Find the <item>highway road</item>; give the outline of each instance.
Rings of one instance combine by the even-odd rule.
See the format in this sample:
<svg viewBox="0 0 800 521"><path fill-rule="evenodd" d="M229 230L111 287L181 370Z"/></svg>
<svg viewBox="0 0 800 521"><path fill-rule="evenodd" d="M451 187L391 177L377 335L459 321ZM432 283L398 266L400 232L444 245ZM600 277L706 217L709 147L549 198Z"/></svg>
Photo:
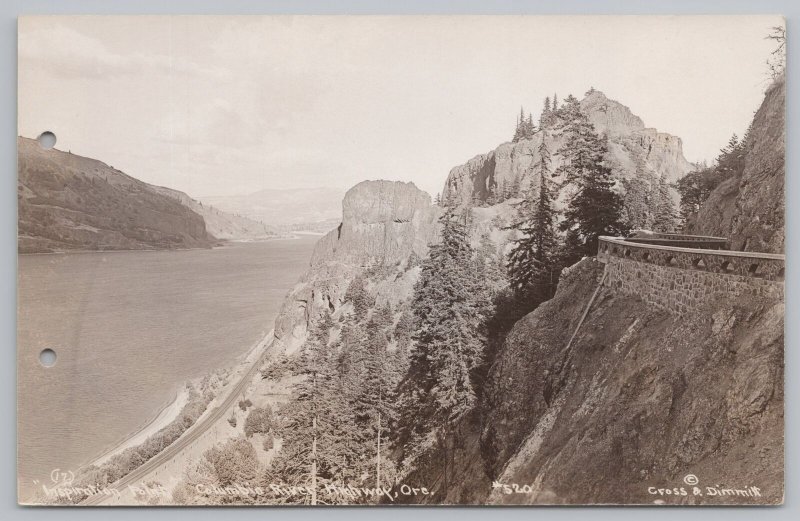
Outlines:
<svg viewBox="0 0 800 521"><path fill-rule="evenodd" d="M155 471L161 466L166 464L200 437L219 420L223 419L249 384L265 360L269 348L264 346L263 351L230 390L227 397L207 414L202 417L179 438L161 452L136 469L113 484L107 488L119 490L122 494L130 485L141 486L149 474ZM114 496L99 493L87 498L77 505L84 506L101 505Z"/></svg>

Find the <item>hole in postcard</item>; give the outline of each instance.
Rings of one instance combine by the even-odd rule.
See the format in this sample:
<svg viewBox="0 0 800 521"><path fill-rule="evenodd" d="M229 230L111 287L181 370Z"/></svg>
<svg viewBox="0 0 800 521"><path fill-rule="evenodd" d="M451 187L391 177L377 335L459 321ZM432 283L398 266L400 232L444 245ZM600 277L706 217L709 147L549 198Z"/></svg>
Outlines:
<svg viewBox="0 0 800 521"><path fill-rule="evenodd" d="M56 136L53 132L49 131L45 131L38 136L37 140L41 147L45 149L50 149L54 147L56 143Z"/></svg>
<svg viewBox="0 0 800 521"><path fill-rule="evenodd" d="M49 348L46 348L40 352L39 356L39 360L43 367L52 367L56 362L57 357L55 351Z"/></svg>

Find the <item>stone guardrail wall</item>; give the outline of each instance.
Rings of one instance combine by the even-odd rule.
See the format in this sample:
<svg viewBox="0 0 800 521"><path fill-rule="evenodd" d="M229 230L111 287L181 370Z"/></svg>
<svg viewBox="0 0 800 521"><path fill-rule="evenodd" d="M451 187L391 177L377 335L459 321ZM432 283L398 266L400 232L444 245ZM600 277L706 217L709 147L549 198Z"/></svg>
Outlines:
<svg viewBox="0 0 800 521"><path fill-rule="evenodd" d="M732 251L718 249L692 248L654 243L633 242L627 239L612 237L599 237L598 260L606 264L605 285L627 294L638 296L647 302L660 308L680 314L691 313L701 310L712 301L744 295L760 296L783 300L783 281L785 256L776 254ZM679 244L691 241L698 245L725 240L718 238L701 238L685 240L680 235L666 240Z"/></svg>

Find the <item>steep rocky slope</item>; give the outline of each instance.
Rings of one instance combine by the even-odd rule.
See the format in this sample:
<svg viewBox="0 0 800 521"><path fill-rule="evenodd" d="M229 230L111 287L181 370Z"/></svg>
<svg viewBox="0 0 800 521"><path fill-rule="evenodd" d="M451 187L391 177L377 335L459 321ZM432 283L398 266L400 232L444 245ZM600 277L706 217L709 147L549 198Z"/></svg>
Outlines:
<svg viewBox="0 0 800 521"><path fill-rule="evenodd" d="M436 239L439 208L431 204L430 196L411 183L383 181L365 181L355 186L346 193L342 203L342 222L337 228L320 239L314 250L309 269L285 300L275 324L276 348L289 352L296 350L304 341L310 322L324 310L336 311L342 305L347 287L357 274L369 268L377 274L371 282L369 290L380 304L387 301L395 303L410 299L419 270L408 263L411 256L424 257L427 253L428 245Z"/></svg>
<svg viewBox="0 0 800 521"><path fill-rule="evenodd" d="M477 406L443 436L444 441L403 470L402 482L428 488L433 494L394 500L433 503L475 504L676 503L688 504L781 503L783 496L783 299L753 292L717 301L694 313L681 315L649 306L645 301L600 284L604 265L591 257L565 270L555 296L516 323L497 352L490 353L491 365L481 383ZM310 325L323 309L337 313L347 305L344 295L350 282L360 273L369 273L365 286L377 306L390 300L394 311L408 305L420 270L413 264L438 237L437 218L441 210L411 184L380 182L363 182L345 195L342 225L319 241L309 271L288 297L275 327L279 348L291 353L300 346ZM597 128L608 134L611 145L608 159L617 175L674 180L691 168L680 153L680 139L647 129L628 109L594 91L582 103ZM487 195L489 186L518 179L530 184L529 166L542 133L532 139L504 145L451 171L444 194L464 203ZM513 198L499 204L472 208L472 242L488 236L500 252L511 238L507 227L514 213ZM753 166L745 173L778 175L774 165L783 165L782 146L767 147L776 119L761 107L752 128ZM744 184L720 211L734 223L758 211L752 200L766 204L773 186L764 195ZM729 231L733 243L749 241L745 222ZM782 244L782 222L763 243ZM759 498L744 494L722 495L724 489L749 491L758 486ZM570 340L591 301L585 320ZM773 87L765 104L777 99ZM563 137L552 136L554 149ZM697 477L697 493L689 474ZM777 212L775 203L764 211Z"/></svg>
<svg viewBox="0 0 800 521"><path fill-rule="evenodd" d="M434 453L407 478L431 485L436 493L425 502L522 504L621 503L755 504L780 503L783 499L783 354L784 302L780 296L766 297L755 290L742 296L716 300L696 313L681 315L655 308L603 285L571 345L570 339L602 278L602 263L587 258L563 273L556 296L516 323L492 364L480 405L448 435L453 449L447 454ZM781 79L769 91L754 120L747 143L747 160L743 175L720 185L702 208L692 232L728 236L735 248L762 251L781 251L783 243L783 141L784 85ZM623 110L613 120L637 127L638 121ZM760 498L745 494L757 486ZM695 489L689 473L699 480ZM521 142L510 149L529 146Z"/></svg>
<svg viewBox="0 0 800 521"><path fill-rule="evenodd" d="M207 231L202 217L173 198L157 192L152 186L131 177L99 161L54 149L45 150L34 140L19 137L18 142L18 246L21 253L73 250L161 249L168 248L208 247L217 241Z"/></svg>
<svg viewBox="0 0 800 521"><path fill-rule="evenodd" d="M587 258L565 274L556 296L516 324L491 370L484 405L450 434L457 449L447 456L431 455L432 465L419 469L409 478L432 485L436 495L426 500L435 503L565 504L574 503L686 503L693 504L754 503L753 497L709 496L705 487L744 489L756 485L764 496L758 502L781 502L783 493L783 302L750 296L723 302L696 315L684 318L648 307L638 298L616 294L612 288L602 288L569 350L569 340L601 277L602 264ZM703 496L696 496L682 479L688 474L697 475ZM687 496L653 494L650 489L686 488ZM449 468L443 467L441 460L450 460Z"/></svg>
<svg viewBox="0 0 800 521"><path fill-rule="evenodd" d="M496 490L489 500L502 503L532 502L565 503L584 501L587 497L598 503L671 501L676 498L653 496L647 488L685 487L684 475L697 474L703 486L760 487L772 503L782 499L783 363L783 302L749 297L720 303L695 316L681 317L646 307L636 298L620 296L605 287L570 349L564 351L581 310L600 273L600 264L585 260L566 278L556 298L516 325L493 371L489 403L494 406L486 421L493 426L484 433L484 444L498 449L492 469L502 483L531 483L535 491L529 495L505 495ZM678 497L677 502L714 503L715 498ZM751 498L734 498L734 502L752 503ZM521 407L528 409L525 415L514 414Z"/></svg>
<svg viewBox="0 0 800 521"><path fill-rule="evenodd" d="M632 113L628 107L606 97L601 91L593 90L580 102L581 110L585 112L599 133L605 133L609 140L609 152L606 158L614 176L621 181L639 177L652 182L662 179L671 184L694 168L683 156L681 139L645 126L641 119ZM514 143L504 143L492 151L475 157L450 171L442 193L443 198L464 203L477 199L483 201L488 199L492 189L519 185L523 190L533 182L539 182L531 175L531 165L538 160L538 148L545 134L540 130L532 138ZM560 158L556 152L564 143L565 137L553 131L547 131L547 144L552 156L552 169L559 167Z"/></svg>
<svg viewBox="0 0 800 521"><path fill-rule="evenodd" d="M784 246L785 111L785 78L781 77L768 89L765 99L755 115L745 146L745 166L742 174L723 181L711 194L695 217L688 224L689 233L731 237L731 249L779 253L783 252Z"/></svg>

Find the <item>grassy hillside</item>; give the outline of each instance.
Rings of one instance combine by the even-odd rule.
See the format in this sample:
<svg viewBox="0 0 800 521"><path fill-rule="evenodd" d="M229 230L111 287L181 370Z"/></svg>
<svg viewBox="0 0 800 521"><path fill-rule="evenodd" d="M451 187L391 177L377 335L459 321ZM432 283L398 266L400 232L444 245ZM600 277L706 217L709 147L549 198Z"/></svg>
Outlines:
<svg viewBox="0 0 800 521"><path fill-rule="evenodd" d="M169 249L176 248L209 247L217 241L208 233L202 217L175 199L159 193L149 185L99 161L54 149L44 150L35 140L19 137L18 142L18 248L21 253L28 253L73 250Z"/></svg>

